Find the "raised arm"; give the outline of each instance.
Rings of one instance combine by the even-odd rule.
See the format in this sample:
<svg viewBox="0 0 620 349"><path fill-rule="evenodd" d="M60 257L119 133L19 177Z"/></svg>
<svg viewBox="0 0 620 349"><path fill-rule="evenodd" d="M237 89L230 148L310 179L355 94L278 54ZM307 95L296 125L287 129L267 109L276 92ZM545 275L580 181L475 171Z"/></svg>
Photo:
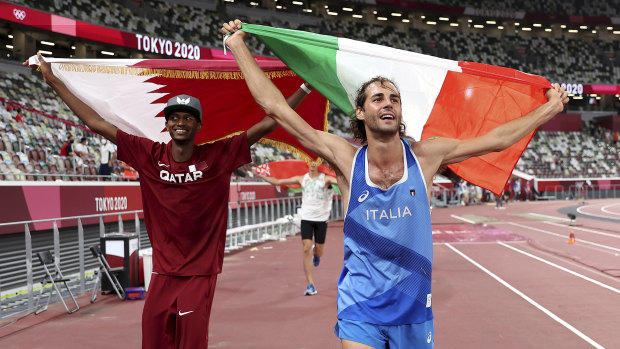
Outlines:
<svg viewBox="0 0 620 349"><path fill-rule="evenodd" d="M337 185L337 178L332 176L326 175L325 178L325 183L326 187L327 187L332 184Z"/></svg>
<svg viewBox="0 0 620 349"><path fill-rule="evenodd" d="M277 128L277 123L270 117L266 116L265 118L250 128L247 132L247 136L248 144L252 145L263 137L272 132ZM300 85L300 88L295 92L287 99L287 103L292 109L296 109L298 107L308 94ZM308 88L308 85L305 86Z"/></svg>
<svg viewBox="0 0 620 349"><path fill-rule="evenodd" d="M103 119L99 114L87 105L70 91L63 82L58 79L53 73L50 64L46 62L40 53L36 53L40 64L41 72L44 80L79 118L84 123L93 131L99 134L114 143L116 143L117 128ZM28 66L28 60L22 64Z"/></svg>
<svg viewBox="0 0 620 349"><path fill-rule="evenodd" d="M493 152L498 152L508 148L562 111L564 106L568 101L567 92L556 83L552 88L546 91L547 102L524 116L498 126L487 133L478 137L463 140L439 138L426 141L413 143L415 153L419 158L428 183L441 165L457 163L472 157L481 156Z"/></svg>
<svg viewBox="0 0 620 349"><path fill-rule="evenodd" d="M441 164L448 164L463 161L471 157L480 156L488 153L501 151L506 149L513 145L547 121L563 110L564 106L568 101L567 92L558 84L556 84L546 92L547 102L531 112L522 117L510 121L498 126L484 135L469 139L454 142L452 146L447 148Z"/></svg>
<svg viewBox="0 0 620 349"><path fill-rule="evenodd" d="M303 180L303 176L295 176L288 178L283 179L279 179L274 177L261 175L256 172L254 167L252 170L255 175L261 178L267 182L273 185L286 185L301 184Z"/></svg>
<svg viewBox="0 0 620 349"><path fill-rule="evenodd" d="M254 98L264 111L305 147L315 154L320 156L336 166L340 172L348 175L355 148L345 140L337 136L314 129L297 114L286 102L277 87L267 78L254 59L244 41L248 34L237 30L241 29L241 23L238 19L223 25L222 34L234 33L228 37L226 43L232 52L245 78L247 84Z"/></svg>

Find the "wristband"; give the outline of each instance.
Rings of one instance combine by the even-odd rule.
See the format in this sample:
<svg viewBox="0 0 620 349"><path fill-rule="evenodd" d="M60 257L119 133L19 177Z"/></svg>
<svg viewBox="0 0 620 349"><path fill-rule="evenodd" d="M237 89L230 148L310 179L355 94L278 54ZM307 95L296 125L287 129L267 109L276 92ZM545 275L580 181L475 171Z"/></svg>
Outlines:
<svg viewBox="0 0 620 349"><path fill-rule="evenodd" d="M223 36L223 42L222 40L224 55L226 55L227 48L230 49L226 44L226 42L227 38L233 33L228 33Z"/></svg>
<svg viewBox="0 0 620 349"><path fill-rule="evenodd" d="M300 86L300 87L306 94L310 94L311 92L311 90L307 87L305 83L302 83Z"/></svg>

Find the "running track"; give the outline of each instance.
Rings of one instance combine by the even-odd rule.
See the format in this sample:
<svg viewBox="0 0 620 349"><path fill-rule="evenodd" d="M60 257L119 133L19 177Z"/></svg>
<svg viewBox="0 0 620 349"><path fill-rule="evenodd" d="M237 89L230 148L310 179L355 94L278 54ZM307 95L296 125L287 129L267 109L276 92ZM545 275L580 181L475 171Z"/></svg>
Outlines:
<svg viewBox="0 0 620 349"><path fill-rule="evenodd" d="M620 348L620 200L589 200L585 205L572 201L508 203L506 210L496 210L493 206L485 205L433 210L434 247L433 296L437 348ZM308 297L302 295L306 285L301 267L301 246L298 235L283 242L269 242L227 256L217 288L210 329L210 348L305 348L309 349L340 348L339 342L333 334L336 312L336 284L342 265L342 222L332 222L329 226L325 257L314 273L319 295ZM119 301L111 296L100 297L94 305L89 304L89 294L78 298L82 309L70 316L57 304L39 316L30 315L0 330L0 348L140 348L141 301ZM575 224L569 227L568 212L577 213ZM577 244L567 244L571 229L576 237Z"/></svg>

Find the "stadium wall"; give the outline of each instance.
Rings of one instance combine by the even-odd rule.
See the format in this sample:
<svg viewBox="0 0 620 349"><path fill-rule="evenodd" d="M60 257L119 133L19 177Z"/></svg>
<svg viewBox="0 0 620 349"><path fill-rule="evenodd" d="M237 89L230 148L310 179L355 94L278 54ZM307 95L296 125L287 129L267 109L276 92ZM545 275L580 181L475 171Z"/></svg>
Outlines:
<svg viewBox="0 0 620 349"><path fill-rule="evenodd" d="M620 115L609 115L607 116L596 117L595 119L597 124L614 132L620 132Z"/></svg>
<svg viewBox="0 0 620 349"><path fill-rule="evenodd" d="M85 182L81 183L71 182L0 182L0 219L0 223L9 223L69 217L104 214L127 211L138 211L143 209L139 182ZM251 206L266 205L265 200L292 196L294 195L286 191L278 191L276 187L264 182L235 182L230 185L229 205L233 210L242 202L251 202L244 206ZM0 226L0 234L6 234L23 232L23 223L5 226ZM53 229L53 222L34 222L29 228L36 231ZM77 227L77 220L58 221L59 228ZM82 224L87 225L98 224L98 217L82 219ZM113 215L104 217L104 222L117 222L117 217ZM121 220L134 220L134 214L124 214ZM139 218L143 219L142 213Z"/></svg>
<svg viewBox="0 0 620 349"><path fill-rule="evenodd" d="M552 131L573 132L571 131L582 132L581 114L559 114L544 124L539 127L538 131Z"/></svg>

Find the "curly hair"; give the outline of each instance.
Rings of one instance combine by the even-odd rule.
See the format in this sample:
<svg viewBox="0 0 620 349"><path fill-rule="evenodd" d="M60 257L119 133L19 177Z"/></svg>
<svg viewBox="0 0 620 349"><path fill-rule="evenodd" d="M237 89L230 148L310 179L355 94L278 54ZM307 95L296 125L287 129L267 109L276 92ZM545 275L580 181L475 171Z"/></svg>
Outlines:
<svg viewBox="0 0 620 349"><path fill-rule="evenodd" d="M364 110L364 104L367 98L366 91L368 86L378 81L382 87L392 89L385 84L390 83L395 87L397 92L399 92L398 86L390 79L381 76L377 76L362 84L357 91L355 102L355 107ZM363 144L367 143L367 138L364 121L360 120L355 117L355 110L350 120L350 130L354 139L358 139ZM405 135L406 125L401 121L399 129L399 135L404 138Z"/></svg>

